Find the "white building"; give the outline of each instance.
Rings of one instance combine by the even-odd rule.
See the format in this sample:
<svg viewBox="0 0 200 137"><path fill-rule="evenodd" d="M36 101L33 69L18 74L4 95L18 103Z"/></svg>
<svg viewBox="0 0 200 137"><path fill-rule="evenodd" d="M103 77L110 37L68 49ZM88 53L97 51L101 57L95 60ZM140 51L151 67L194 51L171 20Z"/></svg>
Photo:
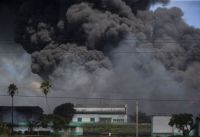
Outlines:
<svg viewBox="0 0 200 137"><path fill-rule="evenodd" d="M76 112L73 117L71 124L70 122L71 127L75 127L73 128L71 128L71 133L77 135L82 135L84 130L81 125L84 124L100 123L119 124L127 123L127 105L119 106L91 106L75 105L74 108L76 111Z"/></svg>
<svg viewBox="0 0 200 137"><path fill-rule="evenodd" d="M86 106L76 105L75 108L76 112L72 120L72 122L90 123L127 123L127 105L121 106Z"/></svg>
<svg viewBox="0 0 200 137"><path fill-rule="evenodd" d="M150 136L155 137L166 137L174 135L182 135L181 130L180 132L177 128L169 126L169 124L168 124L171 118L171 116L152 116L152 135Z"/></svg>

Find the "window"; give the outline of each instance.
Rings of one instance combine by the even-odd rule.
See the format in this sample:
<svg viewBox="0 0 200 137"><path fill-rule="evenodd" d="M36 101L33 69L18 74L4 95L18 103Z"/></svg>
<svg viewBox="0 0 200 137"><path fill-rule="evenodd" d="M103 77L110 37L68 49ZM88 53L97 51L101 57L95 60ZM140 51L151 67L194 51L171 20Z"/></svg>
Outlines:
<svg viewBox="0 0 200 137"><path fill-rule="evenodd" d="M90 118L91 123L92 122L95 122L95 118Z"/></svg>
<svg viewBox="0 0 200 137"><path fill-rule="evenodd" d="M118 123L124 123L124 119L113 119L113 122Z"/></svg>
<svg viewBox="0 0 200 137"><path fill-rule="evenodd" d="M112 119L113 118L100 118L99 121L101 123L111 123Z"/></svg>
<svg viewBox="0 0 200 137"><path fill-rule="evenodd" d="M82 118L78 118L78 122L82 122Z"/></svg>

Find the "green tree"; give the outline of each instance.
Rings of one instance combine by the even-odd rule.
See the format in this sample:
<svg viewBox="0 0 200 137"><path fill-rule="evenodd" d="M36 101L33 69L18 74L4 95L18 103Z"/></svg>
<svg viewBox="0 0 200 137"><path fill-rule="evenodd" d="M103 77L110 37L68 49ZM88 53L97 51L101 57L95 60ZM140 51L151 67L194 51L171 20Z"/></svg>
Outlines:
<svg viewBox="0 0 200 137"><path fill-rule="evenodd" d="M172 116L169 122L169 124L172 128L174 126L181 131L182 131L183 135L184 136L188 136L191 131L192 130L193 130L195 126L193 118L193 115L192 114L188 114L184 113L185 114L176 114L172 115Z"/></svg>
<svg viewBox="0 0 200 137"><path fill-rule="evenodd" d="M47 95L49 92L51 87L52 87L49 81L43 81L40 86L40 88L44 94L45 95L46 103L48 107L49 111L51 111L50 108L47 97Z"/></svg>
<svg viewBox="0 0 200 137"><path fill-rule="evenodd" d="M12 122L11 120L12 124L11 131L13 134L13 110L14 106L13 99L15 94L18 90L17 86L13 83L9 85L8 88L8 94L11 96L12 100L11 114L11 116Z"/></svg>
<svg viewBox="0 0 200 137"><path fill-rule="evenodd" d="M28 128L29 134L32 134L34 130L34 127L39 127L39 123L41 122L37 121L31 120L26 120L28 121Z"/></svg>
<svg viewBox="0 0 200 137"><path fill-rule="evenodd" d="M41 123L42 127L47 128L45 127L51 126L55 132L59 132L57 131L61 130L65 128L65 119L63 117L51 114L49 115L43 115L43 117L41 121Z"/></svg>
<svg viewBox="0 0 200 137"><path fill-rule="evenodd" d="M53 114L59 116L63 117L65 119L65 123L68 124L69 124L69 123L72 119L75 112L74 105L70 103L64 103L66 104L62 104L56 107L54 110Z"/></svg>

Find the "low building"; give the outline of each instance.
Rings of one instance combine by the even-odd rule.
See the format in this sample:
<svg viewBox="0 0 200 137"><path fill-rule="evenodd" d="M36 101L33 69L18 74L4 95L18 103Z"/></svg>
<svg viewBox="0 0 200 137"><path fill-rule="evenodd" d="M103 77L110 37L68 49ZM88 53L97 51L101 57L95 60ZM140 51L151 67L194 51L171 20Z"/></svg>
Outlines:
<svg viewBox="0 0 200 137"><path fill-rule="evenodd" d="M43 114L43 109L37 106L14 106L13 109L13 119L14 131L18 131L24 133L22 132L28 131L28 126L30 122L35 122L39 121ZM12 120L12 107L10 106L0 106L0 123L4 123L9 126L11 126Z"/></svg>
<svg viewBox="0 0 200 137"><path fill-rule="evenodd" d="M121 106L91 106L75 105L75 108L76 112L72 120L72 122L90 123L127 123L127 105Z"/></svg>
<svg viewBox="0 0 200 137"><path fill-rule="evenodd" d="M119 106L91 106L75 105L75 107L76 113L75 113L71 123L70 122L71 129L71 133L74 135L82 135L84 130L82 127L83 124L101 123L116 124L120 124L127 123L127 105Z"/></svg>
<svg viewBox="0 0 200 137"><path fill-rule="evenodd" d="M23 122L32 121L38 121L41 117L43 115L43 111L42 108L41 108L37 106L14 106L13 109L13 119L14 125L19 125L25 123ZM11 106L0 106L0 122L8 124L8 125L11 124L12 114L11 112L12 108Z"/></svg>
<svg viewBox="0 0 200 137"><path fill-rule="evenodd" d="M173 127L169 126L169 122L171 118L171 116L152 116L151 131L152 129L151 133L151 137L165 137L177 135L183 135L182 131L181 131L175 127ZM197 119L195 120L194 121L196 124L195 128L190 132L190 136L197 135L195 136L199 136L200 126L199 127L200 123L198 119Z"/></svg>
<svg viewBox="0 0 200 137"><path fill-rule="evenodd" d="M171 116L152 116L152 132L151 136L154 137L166 137L174 135L180 135L182 134L177 128L169 126L168 124L171 118Z"/></svg>

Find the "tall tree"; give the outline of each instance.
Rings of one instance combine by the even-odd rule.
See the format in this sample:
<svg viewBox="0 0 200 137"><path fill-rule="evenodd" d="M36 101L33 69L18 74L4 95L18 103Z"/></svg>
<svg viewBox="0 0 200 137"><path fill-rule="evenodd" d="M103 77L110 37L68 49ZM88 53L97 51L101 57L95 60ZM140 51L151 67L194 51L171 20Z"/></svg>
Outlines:
<svg viewBox="0 0 200 137"><path fill-rule="evenodd" d="M48 81L43 81L40 86L41 89L44 94L46 99L46 103L48 107L49 111L51 111L48 101L47 96L48 92L49 93L51 86L50 82Z"/></svg>
<svg viewBox="0 0 200 137"><path fill-rule="evenodd" d="M189 134L191 131L192 130L195 128L194 119L193 121L193 116L192 114L188 114L184 113L185 114L176 114L172 115L172 116L169 122L169 124L172 128L174 126L181 131L182 131L184 137L185 136L189 136Z"/></svg>
<svg viewBox="0 0 200 137"><path fill-rule="evenodd" d="M9 85L8 88L8 94L11 96L12 100L11 114L12 122L12 128L11 126L12 130L12 134L13 132L13 110L14 106L13 103L13 99L15 94L18 90L17 86L13 83Z"/></svg>
<svg viewBox="0 0 200 137"><path fill-rule="evenodd" d="M54 110L53 114L59 116L63 117L65 120L65 124L69 124L69 123L72 119L75 112L74 105L70 103L64 103L66 104L62 104L56 107Z"/></svg>

